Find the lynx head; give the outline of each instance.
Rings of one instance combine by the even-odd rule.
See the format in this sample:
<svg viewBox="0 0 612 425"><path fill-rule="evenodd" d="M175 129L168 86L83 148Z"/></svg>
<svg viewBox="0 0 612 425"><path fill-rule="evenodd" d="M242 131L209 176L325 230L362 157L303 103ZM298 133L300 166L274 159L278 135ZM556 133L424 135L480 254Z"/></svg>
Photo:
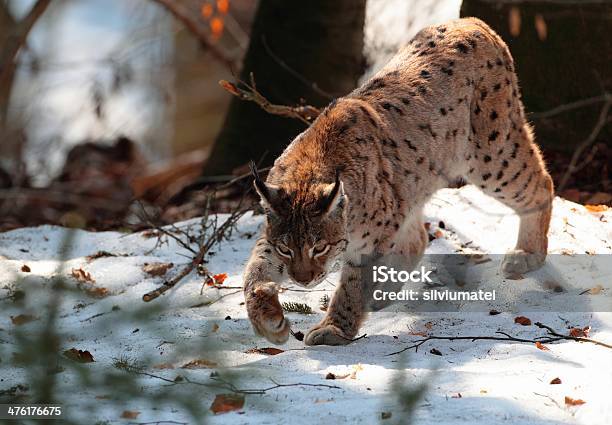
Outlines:
<svg viewBox="0 0 612 425"><path fill-rule="evenodd" d="M261 180L254 165L251 164L255 188L261 199L261 204L267 215L266 238L274 249L274 253L285 265L289 275L297 284L306 287L314 287L322 281L335 261L345 249L347 244L347 232L346 228L348 201L338 171L332 183L312 183L302 182L296 185L274 185Z"/></svg>

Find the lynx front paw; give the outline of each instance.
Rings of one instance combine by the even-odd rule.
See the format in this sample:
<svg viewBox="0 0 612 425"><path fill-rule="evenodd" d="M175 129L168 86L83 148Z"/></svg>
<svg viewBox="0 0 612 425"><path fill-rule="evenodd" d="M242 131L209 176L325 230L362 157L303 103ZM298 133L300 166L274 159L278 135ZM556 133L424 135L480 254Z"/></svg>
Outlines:
<svg viewBox="0 0 612 425"><path fill-rule="evenodd" d="M544 263L547 254L537 253L531 253L520 250L512 250L506 254L502 262L502 266L501 267L504 277L508 279L521 279L523 274L540 268Z"/></svg>
<svg viewBox="0 0 612 425"><path fill-rule="evenodd" d="M345 335L337 326L327 324L329 325L318 325L309 331L305 338L305 345L345 345L351 342L352 340L349 336Z"/></svg>
<svg viewBox="0 0 612 425"><path fill-rule="evenodd" d="M290 321L284 318L282 307L278 299L276 285L272 283L266 283L258 286L253 292L251 296L247 296L247 309L250 320L256 333L264 337L271 342L277 344L283 344L288 340L290 329Z"/></svg>

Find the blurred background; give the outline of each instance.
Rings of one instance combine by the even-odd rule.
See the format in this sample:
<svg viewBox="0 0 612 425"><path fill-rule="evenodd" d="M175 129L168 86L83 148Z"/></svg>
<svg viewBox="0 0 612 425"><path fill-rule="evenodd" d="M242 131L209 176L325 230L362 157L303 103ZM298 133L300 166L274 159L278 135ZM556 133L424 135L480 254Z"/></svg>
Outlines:
<svg viewBox="0 0 612 425"><path fill-rule="evenodd" d="M560 196L580 203L612 205L610 167L612 128L612 0L349 0L294 2L277 0L0 0L0 231L37 224L79 224L90 229L135 228L142 226L141 211L163 223L200 215L210 191L216 192L215 211L227 211L245 191L248 160L253 159L265 170L295 135L304 130L320 108L350 91L379 68L422 27L462 16L478 16L494 28L511 47L522 88L524 101Z"/></svg>

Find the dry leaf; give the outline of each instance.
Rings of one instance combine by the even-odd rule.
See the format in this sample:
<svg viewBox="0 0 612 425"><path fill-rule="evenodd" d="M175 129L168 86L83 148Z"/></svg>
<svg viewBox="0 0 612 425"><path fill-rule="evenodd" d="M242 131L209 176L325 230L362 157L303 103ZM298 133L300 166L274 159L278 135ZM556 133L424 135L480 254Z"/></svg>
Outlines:
<svg viewBox="0 0 612 425"><path fill-rule="evenodd" d="M541 342L537 341L536 343L535 341L535 346L539 349L543 351L550 351L549 348L542 344Z"/></svg>
<svg viewBox="0 0 612 425"><path fill-rule="evenodd" d="M174 266L173 263L145 263L143 266L143 271L151 276L163 276Z"/></svg>
<svg viewBox="0 0 612 425"><path fill-rule="evenodd" d="M300 331L296 332L291 332L295 339L299 341L303 341L304 337L304 334Z"/></svg>
<svg viewBox="0 0 612 425"><path fill-rule="evenodd" d="M86 271L81 268L77 268L79 269L72 269L71 274L71 276L77 280L77 281L82 283L89 282L94 283L95 281L89 272Z"/></svg>
<svg viewBox="0 0 612 425"><path fill-rule="evenodd" d="M596 295L600 294L603 288L602 285L599 284L594 287L588 290L587 292L592 295Z"/></svg>
<svg viewBox="0 0 612 425"><path fill-rule="evenodd" d="M510 8L509 13L508 21L510 34L514 37L519 37L521 30L521 16L519 8L515 6Z"/></svg>
<svg viewBox="0 0 612 425"><path fill-rule="evenodd" d="M21 268L21 271L25 273L27 273L31 272L31 270L29 266L24 264Z"/></svg>
<svg viewBox="0 0 612 425"><path fill-rule="evenodd" d="M552 385L557 385L562 383L561 379L558 377L555 378L550 381L551 386Z"/></svg>
<svg viewBox="0 0 612 425"><path fill-rule="evenodd" d="M517 316L519 317L515 317L514 322L523 326L529 326L532 324L530 319L524 316Z"/></svg>
<svg viewBox="0 0 612 425"><path fill-rule="evenodd" d="M222 87L223 88L230 93L236 96L240 96L240 93L235 85L225 80L220 80L219 83Z"/></svg>
<svg viewBox="0 0 612 425"><path fill-rule="evenodd" d="M197 359L189 362L182 366L180 367L183 369L208 369L217 367L217 363L215 362L204 359Z"/></svg>
<svg viewBox="0 0 612 425"><path fill-rule="evenodd" d="M547 37L547 25L542 15L540 14L536 14L535 16L534 23L537 34L540 41L545 41Z"/></svg>
<svg viewBox="0 0 612 425"><path fill-rule="evenodd" d="M457 393L456 395L451 396L451 398L462 398L462 397L461 393Z"/></svg>
<svg viewBox="0 0 612 425"><path fill-rule="evenodd" d="M489 311L489 315L498 315L502 313L494 309L493 309Z"/></svg>
<svg viewBox="0 0 612 425"><path fill-rule="evenodd" d="M381 412L381 419L383 420L390 419L392 416L392 412Z"/></svg>
<svg viewBox="0 0 612 425"><path fill-rule="evenodd" d="M211 333L212 332L214 333L218 331L220 327L219 326L217 323L214 323L211 329Z"/></svg>
<svg viewBox="0 0 612 425"><path fill-rule="evenodd" d="M87 289L86 287L86 292L91 296L92 296L96 298L103 298L109 295L109 292L107 288L101 287L88 287Z"/></svg>
<svg viewBox="0 0 612 425"><path fill-rule="evenodd" d="M92 355L89 351L79 350L75 348L72 348L63 352L64 356L71 360L82 363L90 363L95 361Z"/></svg>
<svg viewBox="0 0 612 425"><path fill-rule="evenodd" d="M213 277L214 283L217 285L221 285L227 278L229 276L225 273L221 273L219 274L215 274Z"/></svg>
<svg viewBox="0 0 612 425"><path fill-rule="evenodd" d="M610 208L605 205L588 205L588 204L584 206L588 211L594 213L607 211Z"/></svg>
<svg viewBox="0 0 612 425"><path fill-rule="evenodd" d="M574 399L570 397L566 396L565 397L565 403L566 405L575 406L582 405L586 403L584 400L580 399Z"/></svg>
<svg viewBox="0 0 612 425"><path fill-rule="evenodd" d="M216 5L217 3L217 9L219 13L223 14L227 14L229 10L229 0L217 0Z"/></svg>
<svg viewBox="0 0 612 425"><path fill-rule="evenodd" d="M434 348L433 347L430 351L431 354L439 356L442 356L442 354L438 349Z"/></svg>
<svg viewBox="0 0 612 425"><path fill-rule="evenodd" d="M97 252L91 255L85 257L86 261L89 262L99 258L110 257L116 257L117 255L111 253L106 251L97 251Z"/></svg>
<svg viewBox="0 0 612 425"><path fill-rule="evenodd" d="M325 376L325 379L330 380L334 380L336 379L336 375L330 372Z"/></svg>
<svg viewBox="0 0 612 425"><path fill-rule="evenodd" d="M571 328L569 334L569 336L579 338L588 338L591 327L589 326L582 328Z"/></svg>
<svg viewBox="0 0 612 425"><path fill-rule="evenodd" d="M136 411L132 411L126 410L122 412L121 418L128 419L135 419L139 416L140 412Z"/></svg>
<svg viewBox="0 0 612 425"><path fill-rule="evenodd" d="M245 399L244 395L236 394L217 394L210 408L211 411L215 414L220 414L238 410L242 409L244 405Z"/></svg>
<svg viewBox="0 0 612 425"><path fill-rule="evenodd" d="M35 316L29 315L20 314L20 315L10 317L12 322L15 326L20 326L36 320L38 319Z"/></svg>
<svg viewBox="0 0 612 425"><path fill-rule="evenodd" d="M247 350L245 353L250 354L257 354L276 355L284 352L284 350L272 347L266 347L264 348L255 348Z"/></svg>

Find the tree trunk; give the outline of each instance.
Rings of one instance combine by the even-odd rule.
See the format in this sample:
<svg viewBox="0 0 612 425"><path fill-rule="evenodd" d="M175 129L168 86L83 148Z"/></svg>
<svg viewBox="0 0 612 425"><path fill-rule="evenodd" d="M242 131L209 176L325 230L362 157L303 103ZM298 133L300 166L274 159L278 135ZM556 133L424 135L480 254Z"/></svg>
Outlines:
<svg viewBox="0 0 612 425"><path fill-rule="evenodd" d="M464 0L461 9L461 16L474 16L482 19L498 32L508 44L513 55L522 89L523 99L528 113L535 113L530 117L534 124L538 141L546 148L570 150L587 137L594 127L604 103L600 100L553 116L543 117L537 114L559 106L601 95L612 90L612 38L609 33L612 26L612 1L566 0L562 1L536 0ZM600 137L610 136L610 124L606 134L601 133Z"/></svg>
<svg viewBox="0 0 612 425"><path fill-rule="evenodd" d="M366 0L313 0L287 3L283 0L261 0L254 20L249 47L245 57L240 79L249 82L249 74L253 72L257 85L257 89L273 103L291 105L299 104L302 99L315 106L324 106L334 98L346 94L355 87L364 70L363 47L363 33ZM253 103L233 98L222 128L216 139L214 148L204 168L204 175L226 174L251 159L258 161L264 159L263 164L271 164L284 148L297 134L305 129L305 125L297 120L270 115Z"/></svg>

